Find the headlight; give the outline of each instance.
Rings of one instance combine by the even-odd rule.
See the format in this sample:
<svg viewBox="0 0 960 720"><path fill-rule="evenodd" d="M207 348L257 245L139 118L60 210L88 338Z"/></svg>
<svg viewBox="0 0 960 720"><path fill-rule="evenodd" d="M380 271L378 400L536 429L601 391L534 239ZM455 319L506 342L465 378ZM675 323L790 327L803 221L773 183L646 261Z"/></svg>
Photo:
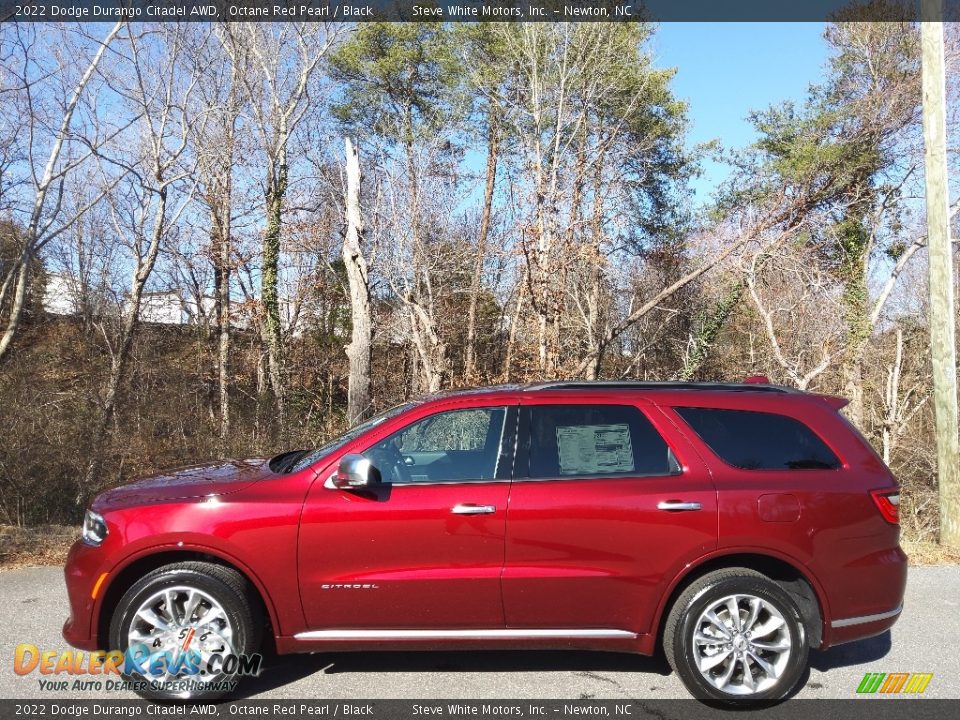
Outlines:
<svg viewBox="0 0 960 720"><path fill-rule="evenodd" d="M99 514L88 509L85 514L82 531L82 538L85 543L92 546L99 546L107 536L107 527L103 517Z"/></svg>

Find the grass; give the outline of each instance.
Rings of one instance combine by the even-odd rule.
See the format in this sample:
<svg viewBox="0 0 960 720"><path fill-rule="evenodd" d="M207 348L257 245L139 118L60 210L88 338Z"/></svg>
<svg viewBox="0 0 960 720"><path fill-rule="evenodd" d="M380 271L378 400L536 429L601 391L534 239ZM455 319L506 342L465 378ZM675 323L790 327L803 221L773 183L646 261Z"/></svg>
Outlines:
<svg viewBox="0 0 960 720"><path fill-rule="evenodd" d="M900 544L909 557L911 566L948 565L960 564L960 549L945 547L933 542L902 540Z"/></svg>
<svg viewBox="0 0 960 720"><path fill-rule="evenodd" d="M44 565L63 565L69 548L79 535L79 528L71 526L49 525L26 528L0 524L0 568L5 569Z"/></svg>

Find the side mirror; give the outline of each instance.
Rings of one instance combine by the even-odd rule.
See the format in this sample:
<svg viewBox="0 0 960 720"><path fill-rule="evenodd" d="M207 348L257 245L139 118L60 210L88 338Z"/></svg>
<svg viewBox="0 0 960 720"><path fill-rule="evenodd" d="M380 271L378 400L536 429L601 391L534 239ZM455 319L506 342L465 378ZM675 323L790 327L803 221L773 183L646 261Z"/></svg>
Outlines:
<svg viewBox="0 0 960 720"><path fill-rule="evenodd" d="M336 473L331 476L327 483L328 487L340 489L361 489L380 483L381 479L379 470L365 457L359 454L347 454L341 459Z"/></svg>

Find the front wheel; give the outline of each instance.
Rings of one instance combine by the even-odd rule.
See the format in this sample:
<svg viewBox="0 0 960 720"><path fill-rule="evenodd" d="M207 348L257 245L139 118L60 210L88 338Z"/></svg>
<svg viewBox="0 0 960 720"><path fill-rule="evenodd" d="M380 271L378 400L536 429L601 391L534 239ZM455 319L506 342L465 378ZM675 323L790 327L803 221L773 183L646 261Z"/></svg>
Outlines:
<svg viewBox="0 0 960 720"><path fill-rule="evenodd" d="M664 634L664 647L669 663L693 695L701 699L725 701L758 700L773 701L783 699L798 683L806 667L808 650L802 618L796 603L782 587L761 573L744 568L734 568L711 573L696 581L677 599L667 619Z"/></svg>
<svg viewBox="0 0 960 720"><path fill-rule="evenodd" d="M253 622L257 603L247 580L233 569L207 562L181 562L161 567L147 574L128 589L115 608L110 627L110 646L125 652L124 677L138 694L149 699L174 700L208 700L233 692L239 679L236 672L238 660L259 650L261 624Z"/></svg>

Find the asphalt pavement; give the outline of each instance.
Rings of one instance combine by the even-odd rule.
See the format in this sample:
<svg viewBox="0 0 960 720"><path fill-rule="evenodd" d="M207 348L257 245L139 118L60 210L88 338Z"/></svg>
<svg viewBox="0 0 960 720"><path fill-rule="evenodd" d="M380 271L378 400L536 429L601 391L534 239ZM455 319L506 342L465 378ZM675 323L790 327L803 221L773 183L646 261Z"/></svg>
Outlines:
<svg viewBox="0 0 960 720"><path fill-rule="evenodd" d="M244 696L256 698L403 699L668 699L689 697L663 658L588 652L470 652L429 652L336 653L269 657L264 672L241 687ZM853 698L865 672L934 673L923 697L960 699L960 675L957 671L960 643L960 566L910 568L903 616L889 634L811 654L809 674L796 698ZM69 650L59 631L68 611L62 570L53 566L0 571L0 699L97 699L81 690L50 691L41 688L39 681L54 678L34 672L19 677L12 668L15 649L20 642L34 644L41 650ZM114 693L111 698L135 697L131 694Z"/></svg>

